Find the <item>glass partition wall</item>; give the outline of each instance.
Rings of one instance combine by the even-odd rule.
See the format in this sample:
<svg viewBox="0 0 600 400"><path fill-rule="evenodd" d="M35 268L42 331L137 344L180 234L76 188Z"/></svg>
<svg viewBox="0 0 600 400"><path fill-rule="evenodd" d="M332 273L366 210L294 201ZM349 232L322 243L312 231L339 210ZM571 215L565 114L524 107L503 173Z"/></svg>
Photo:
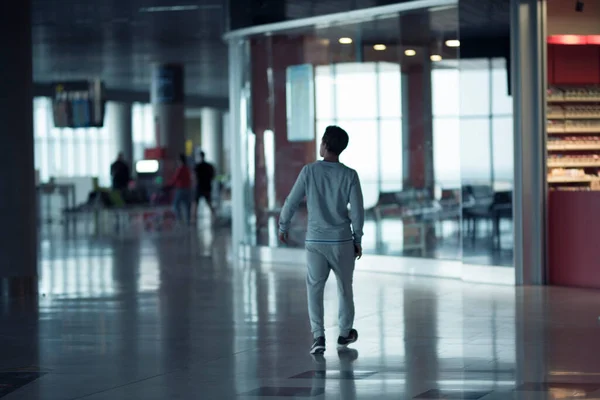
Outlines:
<svg viewBox="0 0 600 400"><path fill-rule="evenodd" d="M487 129L465 129L462 119L467 106L460 95L462 70L459 60L458 13L455 3L444 7L428 8L378 15L357 21L349 20L313 25L265 34L252 34L230 41L232 53L241 59L233 69L233 94L237 95L232 112L237 113L240 177L243 213L233 213L243 219L243 223L234 226L240 243L252 246L276 248L279 212L302 167L319 159L318 150L322 134L328 125L338 125L348 132L350 139L349 147L341 156L341 161L358 172L362 184L366 214L363 244L364 252L368 254L462 261L465 255L468 227L464 219L464 171L473 170L477 173L486 173L479 160L469 161L461 152L474 150L464 144L486 144L486 149L477 148L470 158L479 154L489 158L498 139ZM291 224L289 248L303 248L308 213L302 204ZM491 215L482 215L473 225L479 227L477 244L487 241L487 257L476 260L493 266L495 259L492 232L482 233L484 227L493 226ZM503 183L499 176L486 174L485 183L492 192ZM488 171L496 171L507 159L491 162L486 159ZM499 60L487 60L486 76L491 74ZM486 112L486 122L491 126L498 125Z"/></svg>
<svg viewBox="0 0 600 400"><path fill-rule="evenodd" d="M508 69L506 59L501 58L489 59L461 59L459 63L459 82L460 103L455 107L458 111L461 173L463 230L463 262L467 264L481 264L501 266L513 266L513 226L512 199L514 166L512 98L509 93Z"/></svg>

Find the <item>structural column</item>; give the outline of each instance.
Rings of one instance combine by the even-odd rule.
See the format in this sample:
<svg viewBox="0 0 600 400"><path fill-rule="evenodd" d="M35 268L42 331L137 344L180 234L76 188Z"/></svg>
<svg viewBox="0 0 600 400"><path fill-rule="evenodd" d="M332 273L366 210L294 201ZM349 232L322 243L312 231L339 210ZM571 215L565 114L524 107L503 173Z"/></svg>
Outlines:
<svg viewBox="0 0 600 400"><path fill-rule="evenodd" d="M545 97L547 83L546 60L546 0L511 0L511 34L512 86L514 113L514 249L516 280L517 284L526 285L540 285L545 283L545 243L546 229L545 222L547 193L546 186L545 134L546 120Z"/></svg>
<svg viewBox="0 0 600 400"><path fill-rule="evenodd" d="M111 118L112 124L109 128L110 132L114 135L118 154L122 153L127 163L133 166L133 149L132 108L130 103L110 102L107 105L107 114L111 114L113 118Z"/></svg>
<svg viewBox="0 0 600 400"><path fill-rule="evenodd" d="M0 17L0 58L3 77L0 81L0 123L4 133L0 135L0 145L3 150L0 156L0 192L2 196L0 203L0 218L2 225L0 232L0 297L31 295L37 293L37 225L34 159L33 105L31 0L25 0L5 4Z"/></svg>
<svg viewBox="0 0 600 400"><path fill-rule="evenodd" d="M246 101L249 96L243 90L245 81L243 73L250 69L247 46L244 41L232 39L228 44L229 66L229 104L231 149L230 158L231 183L232 235L231 241L233 254L239 257L241 245L245 243L247 238L246 232L248 226L246 217L248 212L247 207L248 200L252 197L249 193L249 183L247 178L248 162L248 156L247 119L242 117L247 111Z"/></svg>
<svg viewBox="0 0 600 400"><path fill-rule="evenodd" d="M402 65L403 144L403 181L404 187L419 189L428 189L433 193L434 181L433 149L432 102L431 63L428 50L419 48L417 55ZM409 13L400 17L400 28L404 37L410 37L418 43L430 43L430 17L428 13L420 13L416 15Z"/></svg>
<svg viewBox="0 0 600 400"><path fill-rule="evenodd" d="M403 71L403 112L404 118L403 141L404 155L403 160L404 186L417 189L426 189L433 190L434 182L432 110L431 87L431 64L427 55L423 55L422 63L406 67Z"/></svg>
<svg viewBox="0 0 600 400"><path fill-rule="evenodd" d="M305 60L304 38L300 37L291 38L284 35L273 35L266 37L254 38L250 41L251 63L251 88L252 130L255 135L255 171L254 202L256 217L257 243L265 246L268 242L268 224L272 214L273 204L282 205L293 186L298 175L305 165L316 160L316 140L300 142L290 141L287 136L286 71L289 66L303 64ZM273 175L268 165L271 160L274 164Z"/></svg>
<svg viewBox="0 0 600 400"><path fill-rule="evenodd" d="M152 81L151 100L153 107L153 113L155 121L155 130L157 147L165 149L167 157L172 160L185 151L185 123L184 100L184 69L182 65L176 64L154 64L152 72Z"/></svg>
<svg viewBox="0 0 600 400"><path fill-rule="evenodd" d="M205 153L206 157L206 161L213 164L218 174L223 172L222 154L223 152L223 120L221 112L219 110L210 108L201 108L201 143L202 149Z"/></svg>

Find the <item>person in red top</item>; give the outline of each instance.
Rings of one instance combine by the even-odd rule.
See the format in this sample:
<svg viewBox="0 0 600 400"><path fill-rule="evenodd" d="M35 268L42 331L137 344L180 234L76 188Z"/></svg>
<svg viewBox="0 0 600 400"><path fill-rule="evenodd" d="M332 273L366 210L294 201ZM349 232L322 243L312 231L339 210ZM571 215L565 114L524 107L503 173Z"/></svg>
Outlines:
<svg viewBox="0 0 600 400"><path fill-rule="evenodd" d="M173 205L177 220L181 222L182 220L181 208L184 208L186 220L184 221L189 224L190 223L192 190L192 177L190 169L187 165L185 156L181 154L178 161L178 166L174 176L168 186L175 188L175 192Z"/></svg>

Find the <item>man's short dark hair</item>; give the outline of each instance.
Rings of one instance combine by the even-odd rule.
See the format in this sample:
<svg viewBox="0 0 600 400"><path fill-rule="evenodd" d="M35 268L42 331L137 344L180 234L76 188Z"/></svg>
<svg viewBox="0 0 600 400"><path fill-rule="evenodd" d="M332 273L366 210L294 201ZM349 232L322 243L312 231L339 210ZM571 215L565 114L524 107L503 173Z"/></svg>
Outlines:
<svg viewBox="0 0 600 400"><path fill-rule="evenodd" d="M330 152L335 154L339 156L347 147L349 142L349 137L346 131L341 128L337 126L332 125L327 127L323 136L322 140L325 145L326 149Z"/></svg>

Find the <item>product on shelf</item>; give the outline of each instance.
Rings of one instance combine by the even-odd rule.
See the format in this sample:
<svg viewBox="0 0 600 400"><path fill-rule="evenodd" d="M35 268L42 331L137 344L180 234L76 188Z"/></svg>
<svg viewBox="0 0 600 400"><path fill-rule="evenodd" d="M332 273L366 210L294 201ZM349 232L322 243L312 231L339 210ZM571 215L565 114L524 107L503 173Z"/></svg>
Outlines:
<svg viewBox="0 0 600 400"><path fill-rule="evenodd" d="M587 186L582 187L580 186L559 186L557 187L552 187L551 186L550 191L569 191L573 192L584 191L592 191L591 187Z"/></svg>
<svg viewBox="0 0 600 400"><path fill-rule="evenodd" d="M559 168L555 168L550 171L549 177L585 177L586 175L584 170L582 169L577 169Z"/></svg>
<svg viewBox="0 0 600 400"><path fill-rule="evenodd" d="M565 120L565 132L600 132L600 120Z"/></svg>
<svg viewBox="0 0 600 400"><path fill-rule="evenodd" d="M547 124L547 129L549 133L555 133L564 132L565 130L565 121L561 120L549 120Z"/></svg>
<svg viewBox="0 0 600 400"><path fill-rule="evenodd" d="M564 136L549 136L547 142L548 150L584 150L588 149L595 150L600 150L600 136Z"/></svg>
<svg viewBox="0 0 600 400"><path fill-rule="evenodd" d="M553 154L548 156L548 165L550 166L554 165L565 166L573 165L574 166L596 166L600 167L600 157L595 154L583 154L571 155Z"/></svg>
<svg viewBox="0 0 600 400"><path fill-rule="evenodd" d="M565 115L565 109L560 106L552 105L547 107L547 117L550 119L564 119Z"/></svg>
<svg viewBox="0 0 600 400"><path fill-rule="evenodd" d="M548 89L547 100L552 103L547 106L547 151L548 182L551 190L579 191L600 190L600 86L582 86L578 87L552 87Z"/></svg>
<svg viewBox="0 0 600 400"><path fill-rule="evenodd" d="M565 100L586 101L600 101L600 88L596 86L589 86L587 87L576 87L564 88L564 96Z"/></svg>
<svg viewBox="0 0 600 400"><path fill-rule="evenodd" d="M565 96L565 94L563 90L559 88L553 87L548 89L547 94L547 99L551 101L556 100L564 100Z"/></svg>
<svg viewBox="0 0 600 400"><path fill-rule="evenodd" d="M563 109L565 118L590 118L595 119L600 118L600 106L594 105L573 105L571 106L567 106Z"/></svg>

